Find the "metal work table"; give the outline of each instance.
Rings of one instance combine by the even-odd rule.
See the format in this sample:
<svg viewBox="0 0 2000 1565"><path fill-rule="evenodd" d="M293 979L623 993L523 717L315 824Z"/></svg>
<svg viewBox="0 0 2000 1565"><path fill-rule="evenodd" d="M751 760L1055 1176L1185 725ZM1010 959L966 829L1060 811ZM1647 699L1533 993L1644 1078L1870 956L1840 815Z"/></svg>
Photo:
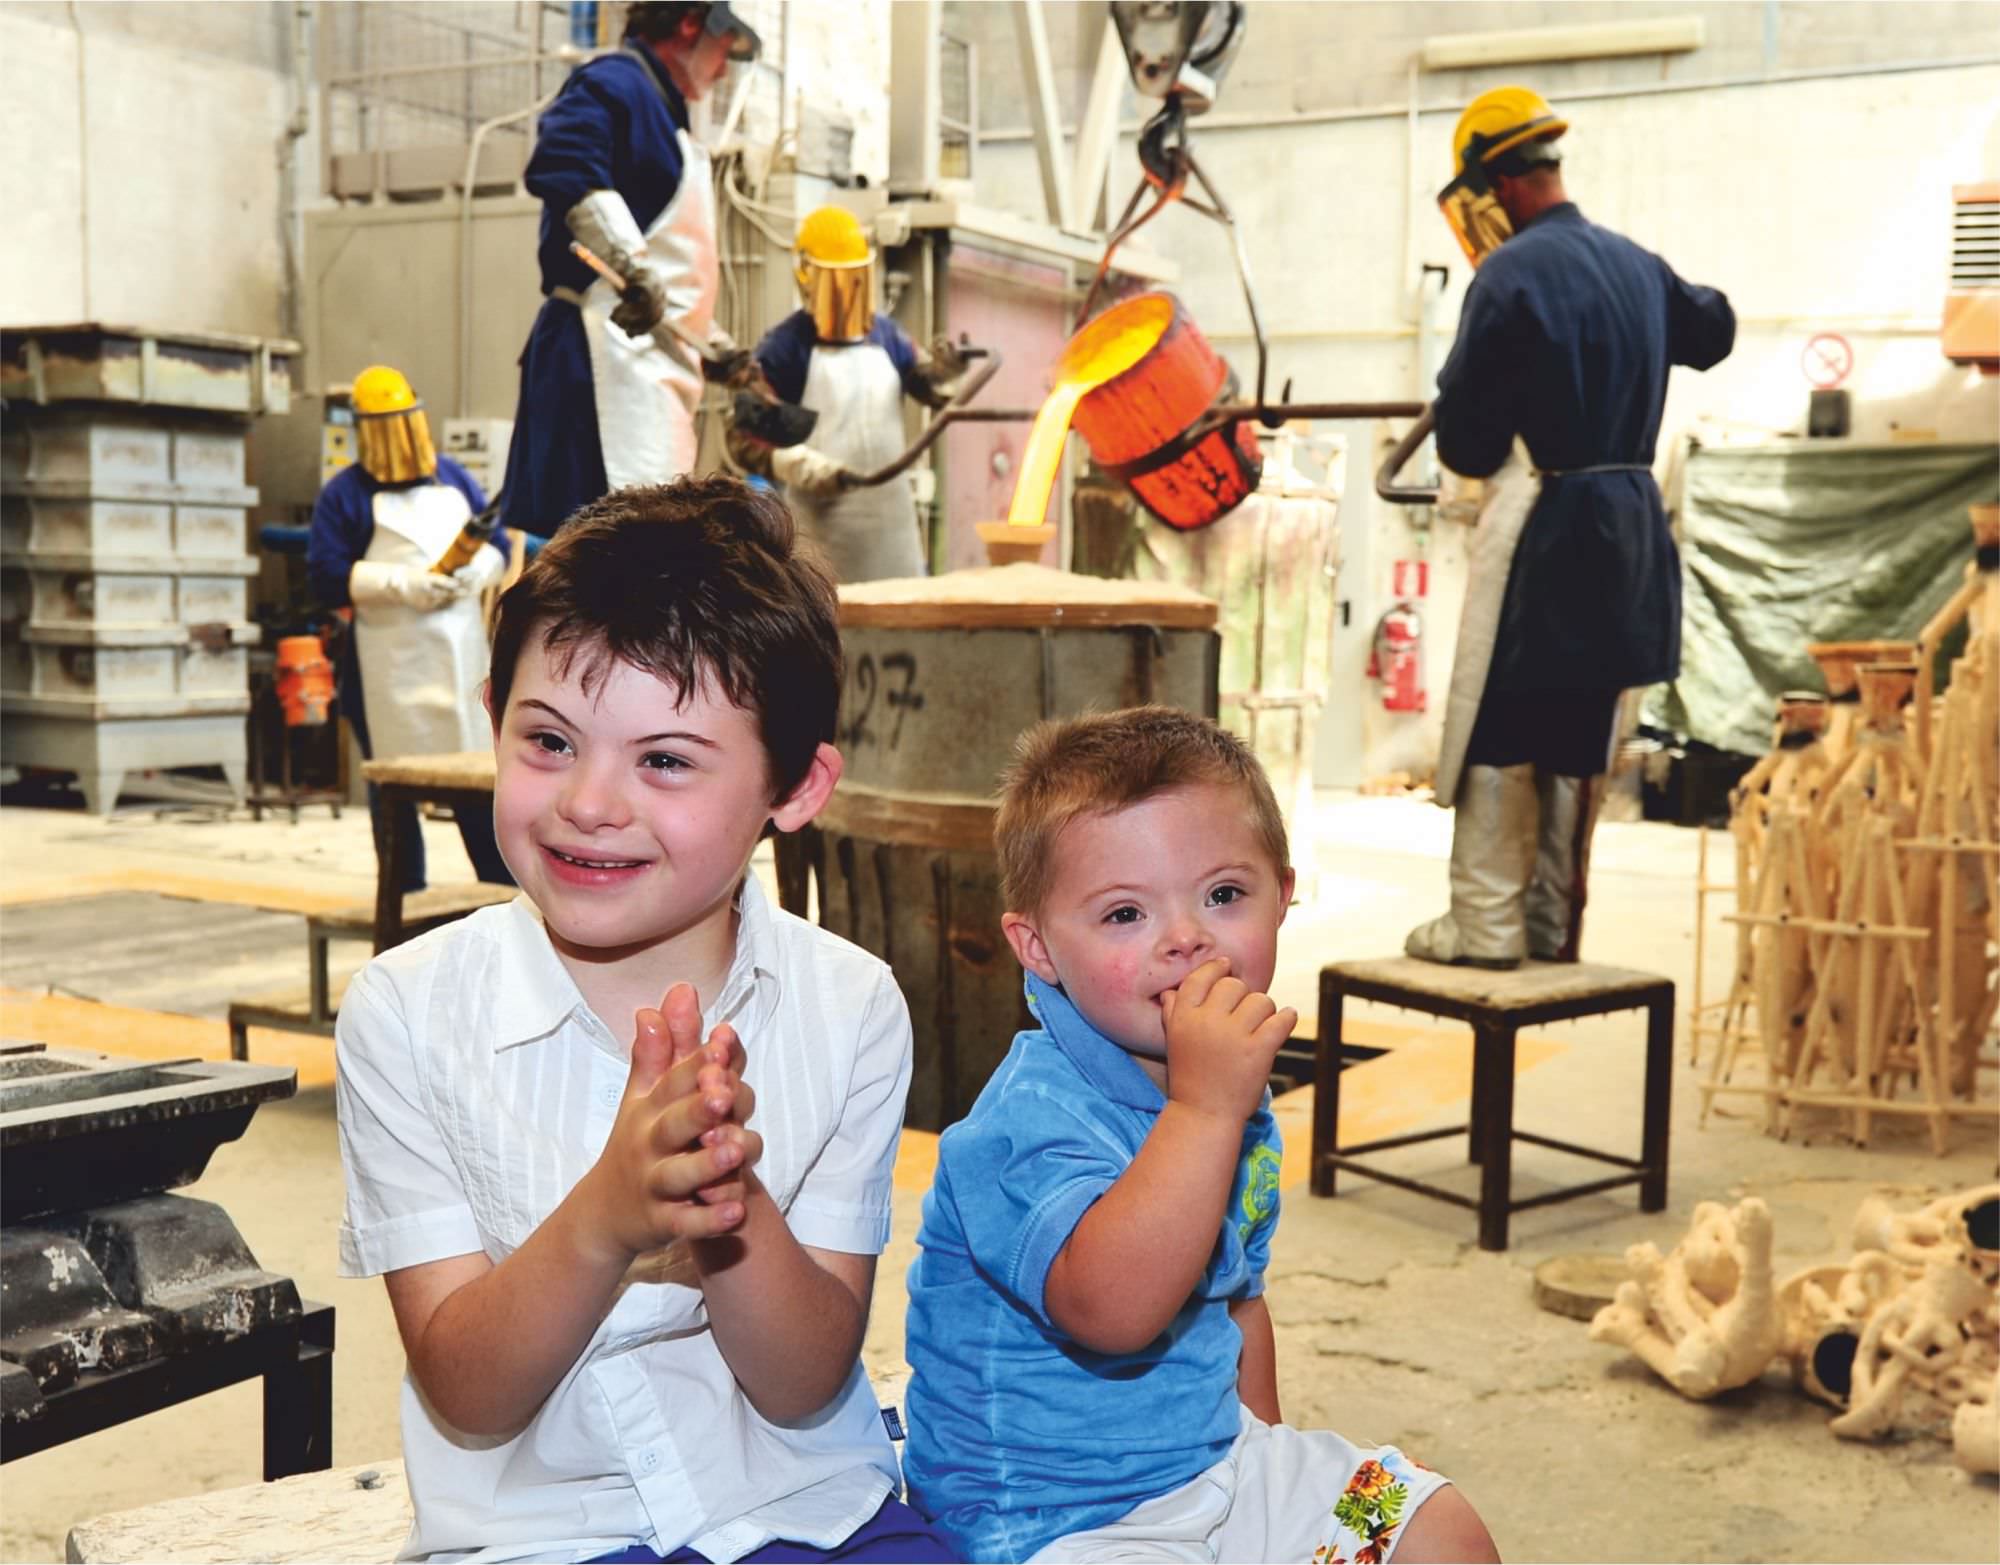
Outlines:
<svg viewBox="0 0 2000 1565"><path fill-rule="evenodd" d="M198 1180L218 1145L240 1137L259 1103L294 1093L297 1073L289 1068L195 1059L145 1061L31 1043L0 1045L0 1276L8 1301L0 1327L0 1461L15 1460L250 1378L263 1379L265 1477L271 1480L331 1466L333 1308L302 1301L292 1280L262 1269L222 1208L167 1192Z"/></svg>
<svg viewBox="0 0 2000 1565"><path fill-rule="evenodd" d="M1445 966L1408 957L1331 963L1321 970L1317 1071L1312 1139L1311 1186L1314 1195L1333 1197L1337 1172L1343 1170L1478 1212L1480 1248L1504 1252L1512 1213L1630 1184L1640 1185L1640 1210L1656 1212L1666 1207L1674 984L1659 975L1605 966L1530 961L1511 973ZM1467 1022L1475 1034L1469 1122L1345 1147L1338 1145L1339 1057L1344 1002L1351 996ZM1629 1009L1647 1010L1647 1031L1640 1157L1632 1159L1514 1128L1515 1040L1520 1028ZM1470 1160L1482 1168L1478 1199L1419 1180L1388 1173L1359 1161L1362 1154L1468 1133ZM1511 1196L1511 1152L1516 1140L1615 1165L1626 1172L1515 1200Z"/></svg>

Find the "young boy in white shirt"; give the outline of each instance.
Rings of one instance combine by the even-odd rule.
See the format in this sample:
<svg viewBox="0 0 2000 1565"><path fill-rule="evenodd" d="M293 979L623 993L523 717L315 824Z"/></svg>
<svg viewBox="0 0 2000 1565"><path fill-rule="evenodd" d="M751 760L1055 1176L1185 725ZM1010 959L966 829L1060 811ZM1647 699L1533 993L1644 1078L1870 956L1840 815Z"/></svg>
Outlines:
<svg viewBox="0 0 2000 1565"><path fill-rule="evenodd" d="M897 1500L898 1467L859 1356L876 1260L889 1234L892 1169L912 1060L908 1012L884 963L767 903L748 862L765 830L796 831L823 806L842 770L833 740L842 669L834 590L822 567L794 550L794 525L781 503L730 478L709 478L614 493L574 516L499 603L488 697L496 744L495 835L525 894L380 955L350 985L337 1023L338 1107L348 1193L340 1247L344 1275L384 1275L409 1362L402 1407L404 1458L416 1517L405 1558L572 1560L950 1559L946 1545Z"/></svg>

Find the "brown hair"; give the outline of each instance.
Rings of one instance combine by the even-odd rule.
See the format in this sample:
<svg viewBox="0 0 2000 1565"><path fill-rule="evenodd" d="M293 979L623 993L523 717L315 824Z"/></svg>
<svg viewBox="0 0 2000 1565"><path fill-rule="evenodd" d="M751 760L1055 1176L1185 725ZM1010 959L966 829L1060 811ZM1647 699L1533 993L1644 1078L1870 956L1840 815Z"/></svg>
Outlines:
<svg viewBox="0 0 2000 1565"><path fill-rule="evenodd" d="M815 558L797 549L794 519L781 501L734 478L717 475L618 490L575 513L499 600L494 629L490 683L495 722L503 716L521 651L535 633L563 675L583 656L582 687L587 694L615 662L625 662L675 687L683 703L709 674L729 701L757 717L777 799L783 799L806 776L819 743L834 741L843 667L833 580Z"/></svg>
<svg viewBox="0 0 2000 1565"><path fill-rule="evenodd" d="M1286 828L1264 770L1247 745L1212 721L1180 709L1154 705L1040 722L1017 740L1014 762L1005 775L994 830L1004 908L1024 915L1039 912L1053 879L1055 850L1062 831L1077 818L1124 808L1176 787L1212 784L1241 788L1263 846L1280 872L1290 866Z"/></svg>

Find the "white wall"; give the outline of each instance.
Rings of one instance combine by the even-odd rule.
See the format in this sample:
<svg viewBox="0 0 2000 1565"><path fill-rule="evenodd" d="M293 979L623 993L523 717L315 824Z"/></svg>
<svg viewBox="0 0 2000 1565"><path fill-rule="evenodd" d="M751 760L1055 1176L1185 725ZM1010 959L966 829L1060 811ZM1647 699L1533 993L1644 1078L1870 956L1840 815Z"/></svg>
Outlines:
<svg viewBox="0 0 2000 1565"><path fill-rule="evenodd" d="M0 315L15 325L83 320L164 328L274 335L280 332L283 265L279 234L277 141L288 112L286 79L235 56L195 54L103 26L113 8L75 7L82 35L58 7L0 10L0 208L8 216L0 253ZM264 31L272 7L240 6L243 30Z"/></svg>
<svg viewBox="0 0 2000 1565"><path fill-rule="evenodd" d="M842 0L839 4L794 2L788 6L789 73L793 93L822 108L839 110L855 123L852 168L875 185L886 180L888 168L889 0Z"/></svg>

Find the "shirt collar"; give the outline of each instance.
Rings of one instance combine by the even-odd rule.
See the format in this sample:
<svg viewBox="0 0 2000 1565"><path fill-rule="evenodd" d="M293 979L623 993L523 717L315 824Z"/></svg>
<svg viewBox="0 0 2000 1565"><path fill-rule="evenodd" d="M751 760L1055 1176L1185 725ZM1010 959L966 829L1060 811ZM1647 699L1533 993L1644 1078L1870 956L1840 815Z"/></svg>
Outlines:
<svg viewBox="0 0 2000 1565"><path fill-rule="evenodd" d="M1574 202L1565 201L1545 209L1522 226L1521 232L1545 222L1583 222L1581 211Z"/></svg>
<svg viewBox="0 0 2000 1565"><path fill-rule="evenodd" d="M667 74L654 51L640 42L627 40L623 50L639 60L648 71L649 77L666 103L671 118L678 127L684 130L690 127L690 114L684 95Z"/></svg>
<svg viewBox="0 0 2000 1565"><path fill-rule="evenodd" d="M1157 1114L1166 1102L1164 1094L1129 1052L1100 1033L1082 1014L1062 990L1030 973L1025 979L1028 1007L1043 1029L1092 1084L1116 1103Z"/></svg>
<svg viewBox="0 0 2000 1565"><path fill-rule="evenodd" d="M492 1008L494 1051L552 1036L574 1015L594 1016L553 946L541 915L529 898L523 895L508 905L499 931L500 961ZM768 986L774 999L780 979L775 922L767 899L754 873L747 871L736 895L738 926L735 952L720 992L704 1020L708 1023L738 1019L751 998Z"/></svg>

